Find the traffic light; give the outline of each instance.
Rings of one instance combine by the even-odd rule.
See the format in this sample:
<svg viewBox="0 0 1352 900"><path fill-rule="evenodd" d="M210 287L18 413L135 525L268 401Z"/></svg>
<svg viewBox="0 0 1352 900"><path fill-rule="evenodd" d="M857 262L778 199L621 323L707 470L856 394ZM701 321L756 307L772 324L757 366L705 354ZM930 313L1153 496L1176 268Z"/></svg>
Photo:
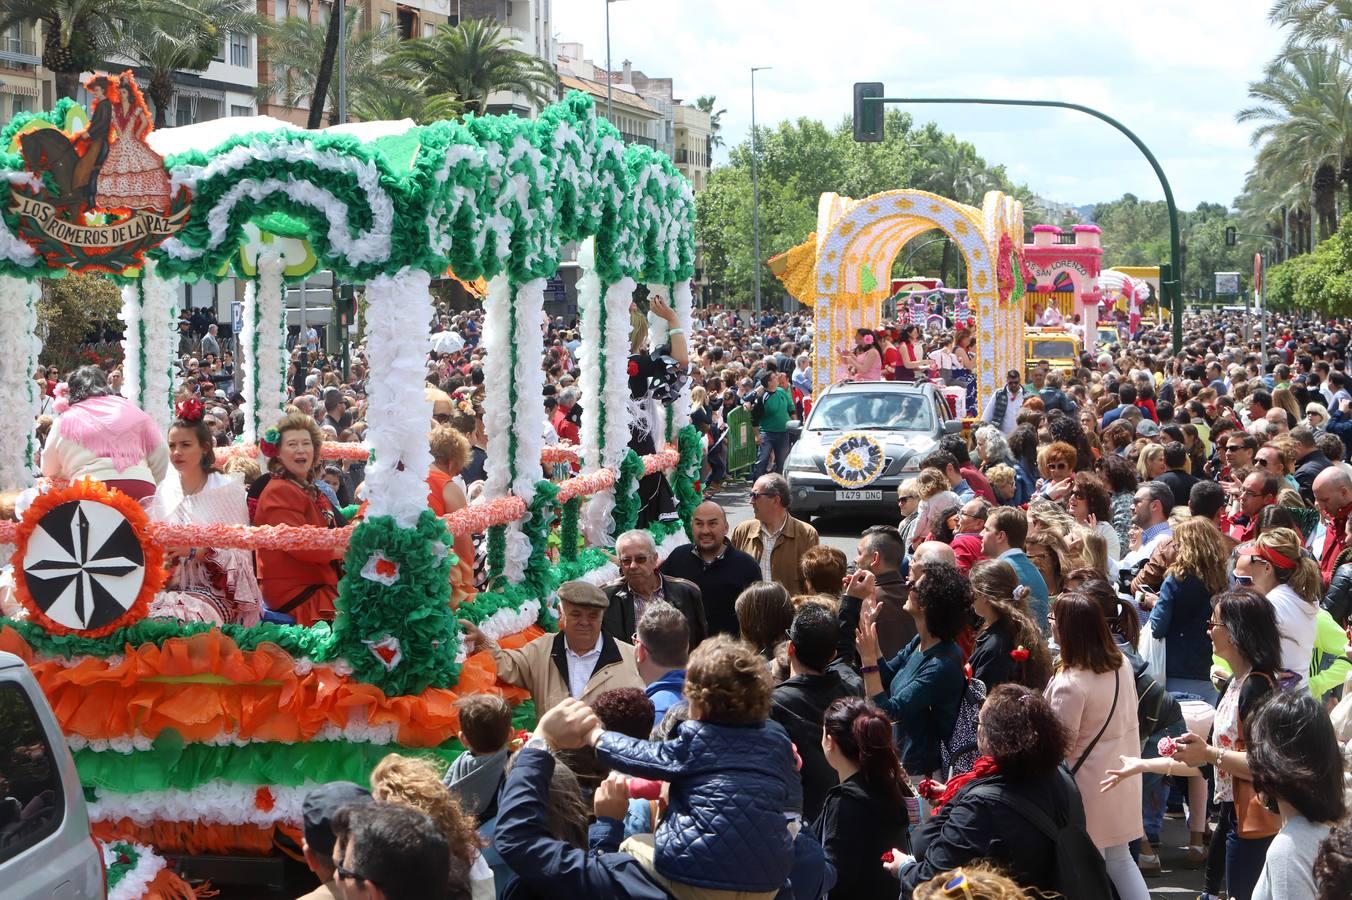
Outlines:
<svg viewBox="0 0 1352 900"><path fill-rule="evenodd" d="M1237 245L1237 229L1233 226L1228 226L1225 230L1225 245L1229 247L1233 247Z"/></svg>
<svg viewBox="0 0 1352 900"><path fill-rule="evenodd" d="M337 306L339 315L339 324L344 327L350 327L356 320L356 306L354 286L350 283L343 283L339 285Z"/></svg>
<svg viewBox="0 0 1352 900"><path fill-rule="evenodd" d="M853 94L853 137L856 142L881 142L884 138L884 104L875 100L871 102L864 102L872 98L882 98L884 94L884 84L879 82L854 83Z"/></svg>

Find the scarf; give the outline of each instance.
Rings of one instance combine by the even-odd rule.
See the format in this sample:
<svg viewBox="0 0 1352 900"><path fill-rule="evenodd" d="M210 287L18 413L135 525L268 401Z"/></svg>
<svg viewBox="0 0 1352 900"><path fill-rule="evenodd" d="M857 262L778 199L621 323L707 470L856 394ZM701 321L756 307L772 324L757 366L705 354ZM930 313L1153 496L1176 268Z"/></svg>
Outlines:
<svg viewBox="0 0 1352 900"><path fill-rule="evenodd" d="M153 420L130 401L119 396L110 395L92 397L71 405L58 417L60 437L79 444L97 456L108 459L119 473L147 458L164 440Z"/></svg>
<svg viewBox="0 0 1352 900"><path fill-rule="evenodd" d="M969 782L997 774L998 770L995 760L989 756L983 755L977 758L971 771L953 777L947 782L944 792L934 806L936 810L943 807L950 800Z"/></svg>

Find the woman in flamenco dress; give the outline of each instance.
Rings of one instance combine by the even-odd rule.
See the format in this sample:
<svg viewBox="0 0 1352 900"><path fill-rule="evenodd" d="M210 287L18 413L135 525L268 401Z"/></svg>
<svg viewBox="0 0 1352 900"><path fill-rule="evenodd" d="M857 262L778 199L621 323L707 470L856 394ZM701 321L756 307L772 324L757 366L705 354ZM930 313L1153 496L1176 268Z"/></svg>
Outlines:
<svg viewBox="0 0 1352 900"><path fill-rule="evenodd" d="M111 104L114 140L98 173L96 204L101 209L155 210L167 215L170 210L170 184L163 158L145 143L145 138L152 129L152 122L139 89L128 73L119 78L117 94L104 101Z"/></svg>

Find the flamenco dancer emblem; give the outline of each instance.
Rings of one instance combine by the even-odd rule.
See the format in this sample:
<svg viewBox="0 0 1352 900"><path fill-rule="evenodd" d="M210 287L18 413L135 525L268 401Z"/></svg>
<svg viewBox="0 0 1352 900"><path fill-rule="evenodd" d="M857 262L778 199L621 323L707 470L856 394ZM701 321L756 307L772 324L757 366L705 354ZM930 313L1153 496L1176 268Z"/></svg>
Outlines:
<svg viewBox="0 0 1352 900"><path fill-rule="evenodd" d="M38 116L20 131L17 142L27 170L35 177L11 188L10 216L18 216L16 232L43 256L50 267L124 274L139 267L144 253L183 227L189 217L191 198L186 187L173 192L163 158L145 142L153 127L151 117L131 72L116 77L96 75L84 84L92 99L88 127L72 135Z"/></svg>

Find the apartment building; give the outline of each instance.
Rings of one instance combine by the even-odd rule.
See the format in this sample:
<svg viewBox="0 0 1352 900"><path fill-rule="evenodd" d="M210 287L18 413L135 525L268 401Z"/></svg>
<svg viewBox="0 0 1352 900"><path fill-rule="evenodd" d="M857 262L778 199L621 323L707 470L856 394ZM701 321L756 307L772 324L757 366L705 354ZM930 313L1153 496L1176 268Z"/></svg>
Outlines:
<svg viewBox="0 0 1352 900"><path fill-rule="evenodd" d="M40 67L40 33L33 23L14 24L7 32L0 32L0 126L7 122L18 112L30 112L50 108L54 103L54 83L51 73Z"/></svg>
<svg viewBox="0 0 1352 900"><path fill-rule="evenodd" d="M677 101L674 112L675 150L673 159L677 167L691 183L695 192L702 191L707 184L711 165L711 140L712 136L711 117L709 113Z"/></svg>
<svg viewBox="0 0 1352 900"><path fill-rule="evenodd" d="M519 49L548 62L552 67L557 65L557 50L553 35L552 0L449 0L451 22L456 23L469 19L490 19L496 22L516 40ZM531 104L524 95L508 92L495 92L488 97L487 112L491 114L513 113L525 117L532 117L539 112L539 106Z"/></svg>

